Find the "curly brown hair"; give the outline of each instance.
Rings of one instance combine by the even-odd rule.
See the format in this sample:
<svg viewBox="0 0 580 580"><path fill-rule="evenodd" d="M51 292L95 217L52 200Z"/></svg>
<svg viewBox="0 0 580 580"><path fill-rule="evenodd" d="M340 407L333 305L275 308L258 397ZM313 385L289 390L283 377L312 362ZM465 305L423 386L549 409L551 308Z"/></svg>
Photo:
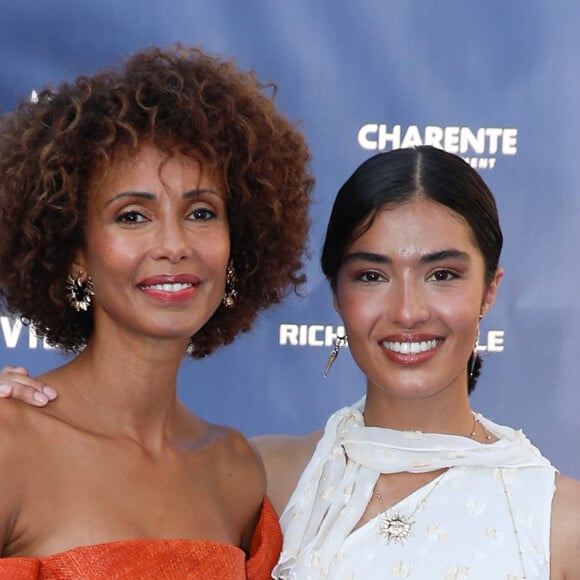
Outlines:
<svg viewBox="0 0 580 580"><path fill-rule="evenodd" d="M310 155L303 134L281 114L274 105L275 85L260 83L253 72L240 72L232 63L193 48L176 45L166 50L155 47L132 55L119 70L113 69L62 84L57 90L43 89L36 102L22 101L16 111L0 118L0 309L18 314L51 344L75 353L83 349L93 330L92 313L76 312L68 305L63 286L77 250L83 246L87 196L96 170L107 170L120 147L137 147L146 140L168 154L175 150L202 159L221 172L226 184L232 260L236 267L238 296L234 308L220 307L192 340L191 356L201 358L250 329L259 311L278 302L305 281L303 267L309 223L308 210L314 181L310 171Z"/></svg>

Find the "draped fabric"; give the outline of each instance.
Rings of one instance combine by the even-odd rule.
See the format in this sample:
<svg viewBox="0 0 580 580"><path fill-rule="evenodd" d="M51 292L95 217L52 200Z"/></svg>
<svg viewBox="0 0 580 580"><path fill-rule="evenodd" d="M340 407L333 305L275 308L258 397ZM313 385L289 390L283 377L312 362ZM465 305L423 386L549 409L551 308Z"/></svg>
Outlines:
<svg viewBox="0 0 580 580"><path fill-rule="evenodd" d="M369 501L380 474L407 472L417 473L457 467L465 468L514 469L536 468L545 470L553 481L554 470L550 464L520 431L498 425L477 414L483 426L499 440L495 443L483 444L466 437L416 432L408 432L364 426L362 411L364 407L364 398L354 405L337 411L329 420L323 436L281 518L284 541L282 553L273 577L283 579L300 579L324 577L349 535L360 520Z"/></svg>
<svg viewBox="0 0 580 580"><path fill-rule="evenodd" d="M78 547L65 552L41 558L10 558L0 559L0 577L12 580L166 580L194 579L205 580L267 580L280 552L281 536L277 517L269 501L265 498L259 522L251 542L250 553L247 558L243 550L236 546L203 540L171 539L141 539Z"/></svg>

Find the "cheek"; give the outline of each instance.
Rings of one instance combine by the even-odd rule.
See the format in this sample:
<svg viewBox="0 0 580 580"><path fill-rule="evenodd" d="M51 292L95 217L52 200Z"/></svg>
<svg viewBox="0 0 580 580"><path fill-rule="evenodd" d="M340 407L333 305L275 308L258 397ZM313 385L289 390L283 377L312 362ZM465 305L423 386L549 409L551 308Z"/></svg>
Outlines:
<svg viewBox="0 0 580 580"><path fill-rule="evenodd" d="M367 335L378 319L384 315L384 299L374 294L354 291L351 289L345 289L344 285L337 288L337 302L338 310L350 335Z"/></svg>
<svg viewBox="0 0 580 580"><path fill-rule="evenodd" d="M459 299L451 302L443 304L439 304L436 308L437 315L443 321L452 329L454 329L454 333L465 338L468 342L477 332L477 328L479 317L479 303L472 301L462 303Z"/></svg>
<svg viewBox="0 0 580 580"><path fill-rule="evenodd" d="M98 239L88 239L87 244L87 273L92 276L96 291L100 293L106 290L102 284L106 281L105 287L118 288L134 275L143 259L146 245L140 240L127 237L121 239L110 236L102 236Z"/></svg>
<svg viewBox="0 0 580 580"><path fill-rule="evenodd" d="M103 269L127 271L133 263L137 263L143 254L144 245L138 241L124 240L122 242L104 240L100 243L92 247L90 253L97 258L93 261L97 262L99 269Z"/></svg>
<svg viewBox="0 0 580 580"><path fill-rule="evenodd" d="M214 266L216 270L223 270L225 275L225 271L229 262L230 256L230 241L228 236L220 235L216 235L207 240L208 253L208 257L210 261Z"/></svg>
<svg viewBox="0 0 580 580"><path fill-rule="evenodd" d="M203 250L199 245L197 258L212 281L212 287L214 292L223 293L226 285L227 268L230 260L230 246L229 237L221 235L212 235L205 239L203 245ZM234 271L239 272L240 268L234 262Z"/></svg>

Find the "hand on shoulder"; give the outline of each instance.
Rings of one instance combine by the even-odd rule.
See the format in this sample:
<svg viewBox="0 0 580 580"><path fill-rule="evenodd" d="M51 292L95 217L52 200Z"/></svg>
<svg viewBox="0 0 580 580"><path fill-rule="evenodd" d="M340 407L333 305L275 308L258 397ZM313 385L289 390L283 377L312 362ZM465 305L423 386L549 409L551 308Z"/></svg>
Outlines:
<svg viewBox="0 0 580 580"><path fill-rule="evenodd" d="M322 431L317 431L304 436L272 435L267 435L256 437L251 440L258 451L265 466L267 483L267 494L274 508L280 517L291 495L294 490L303 471L311 457L319 440L322 435Z"/></svg>
<svg viewBox="0 0 580 580"><path fill-rule="evenodd" d="M33 406L44 406L57 397L57 393L54 389L38 379L33 378L29 376L28 370L23 367L5 366L0 371L0 398L10 398L21 401Z"/></svg>

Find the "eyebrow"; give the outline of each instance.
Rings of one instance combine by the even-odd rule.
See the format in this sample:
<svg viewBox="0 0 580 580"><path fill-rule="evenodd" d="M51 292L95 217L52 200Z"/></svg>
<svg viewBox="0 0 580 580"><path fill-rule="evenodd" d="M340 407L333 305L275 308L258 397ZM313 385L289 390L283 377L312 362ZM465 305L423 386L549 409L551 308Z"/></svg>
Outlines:
<svg viewBox="0 0 580 580"><path fill-rule="evenodd" d="M470 255L466 252L454 249L447 249L424 255L420 257L420 262L429 264L449 259L458 259L464 261L470 261ZM352 262L361 261L369 262L379 264L391 264L393 260L389 256L370 252L354 252L344 256L342 262L344 264Z"/></svg>
<svg viewBox="0 0 580 580"><path fill-rule="evenodd" d="M144 191L125 191L114 195L111 199L106 202L105 207L119 199L126 198L133 198L135 197L148 200L153 200L157 199L157 195L153 193ZM197 189L189 190L181 194L181 199L189 199L203 194L208 193L221 197L216 190L209 188Z"/></svg>

